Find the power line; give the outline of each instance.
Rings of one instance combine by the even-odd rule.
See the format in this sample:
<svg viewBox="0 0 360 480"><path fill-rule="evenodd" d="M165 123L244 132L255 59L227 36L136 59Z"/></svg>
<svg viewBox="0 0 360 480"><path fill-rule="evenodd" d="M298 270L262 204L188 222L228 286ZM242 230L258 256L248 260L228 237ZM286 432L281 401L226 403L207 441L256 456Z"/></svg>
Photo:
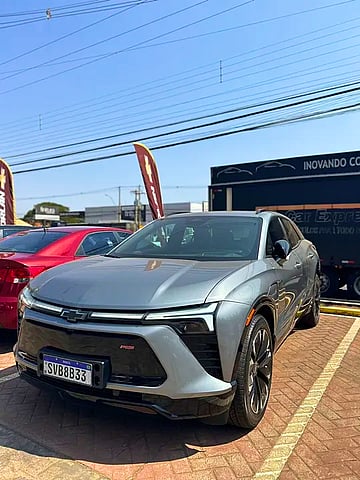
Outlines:
<svg viewBox="0 0 360 480"><path fill-rule="evenodd" d="M96 125L98 129L99 123L99 117L97 117ZM277 67L272 67L270 70L274 68L279 68L284 65L281 65ZM326 52L320 55L326 55L330 53L328 52ZM280 58L284 58L292 55L287 55L282 57ZM235 77L235 79L238 78L242 78L245 76L240 76L242 77ZM303 61L307 60L309 58L304 58ZM339 50L334 50L336 51L340 51L343 49L337 49ZM111 121L114 119L110 119L107 121ZM212 99L214 96L215 95L211 95ZM306 51L308 50L302 50L302 52ZM143 102L140 104L142 105L145 103ZM22 138L24 138L24 134L23 133ZM193 85L196 82L192 82ZM134 116L132 113L132 117L134 118ZM299 63L297 62L291 62L294 63ZM232 78L229 80L233 80ZM83 124L84 126L84 122L82 122ZM220 94L223 95L223 94L224 93ZM137 114L140 115L140 114L141 113ZM122 118L124 118L123 115ZM354 37L349 37L352 38ZM232 64L235 65L237 64ZM152 99L154 98L153 96ZM73 133L73 128L72 131ZM234 91L233 89L232 91ZM70 123L72 123L71 121ZM268 84L268 81L267 82Z"/></svg>
<svg viewBox="0 0 360 480"><path fill-rule="evenodd" d="M53 147L36 151L27 152L7 157L8 158L16 158L29 155L53 150L66 148L82 144L91 143L131 135L148 131L162 129L185 123L192 123L196 121L229 114L241 110L248 110L275 103L279 103L325 92L337 89L360 84L360 80L354 83L319 90L281 98L274 100L262 103L219 112L210 115L206 115L176 122L169 123L131 131L119 134L106 136L65 145ZM167 132L142 138L136 138L119 143L96 147L79 151L63 153L48 157L35 160L29 160L24 162L12 163L12 167L20 165L51 160L79 154L87 153L104 149L117 147L140 140L144 141L169 135L223 123L240 119L251 115L255 115L292 107L299 104L304 104L344 94L351 92L360 90L360 86L349 90L337 92L301 101L275 107L258 112L254 112L212 122L196 126L192 126L171 132Z"/></svg>
<svg viewBox="0 0 360 480"><path fill-rule="evenodd" d="M145 44L149 42L191 26L192 26L209 19L220 15L221 14L226 13L240 7L253 2L255 0L249 0L245 2L217 13L177 28L169 32L164 33L156 36L151 39L146 40L138 43L130 47L108 54L103 58L105 58L125 52L134 47ZM96 62L102 59L95 59L80 65L51 75L34 81L24 85L13 88L4 92L0 92L0 95L14 91L19 89L59 75L60 74L68 72ZM102 41L92 45L70 53L71 54L76 53L83 50L99 44L110 39L106 39ZM346 0L346 1L336 5L352 2L357 0ZM317 7L319 8L308 10L311 11L330 7L329 6L325 7ZM290 14L282 17L283 18L287 16L294 16L295 14ZM305 12L298 12L297 14L303 13ZM57 58L65 58L63 56ZM110 37L111 39L115 37ZM34 67L29 67L30 69ZM5 78L10 78L10 76ZM334 6L335 4L331 5ZM67 56L68 54L64 55ZM11 75L14 76L15 74Z"/></svg>
<svg viewBox="0 0 360 480"><path fill-rule="evenodd" d="M276 81L280 78L281 79L283 79L284 77L278 77L277 79L273 80L268 80L265 82L261 82L257 84L254 84L252 82L253 87L255 85L255 86L263 84L267 83L266 84L268 85ZM297 72L292 75L285 77L285 78L297 77L303 76L307 74L303 73L299 74ZM299 71L304 72L303 68ZM189 102L180 102L183 104ZM322 68L320 71L325 71ZM236 89L232 91L239 90L237 89ZM325 70L329 70L330 69L325 69ZM242 91L244 88L243 86ZM323 77L326 78L328 77ZM335 68L334 66L333 68ZM301 83L300 84L301 86Z"/></svg>
<svg viewBox="0 0 360 480"><path fill-rule="evenodd" d="M333 4L292 13L258 21L249 23L236 27L238 29L270 22L273 21L283 19L316 11L339 6L356 1L358 0L347 0ZM74 51L38 65L27 68L3 78L5 80L30 70L49 64L53 65L56 60L75 54L98 45L122 35L120 34ZM140 45L131 46L124 50L116 51L99 55L98 55L91 61L74 68L79 68L84 66L120 53L146 47L146 45ZM241 4L205 18L208 19L220 14L227 12L253 2L255 0L249 0ZM58 72L54 75L58 75L74 69L69 69L61 72ZM200 22L198 21L186 26L186 27ZM45 80L53 76L38 80L39 81ZM168 33L172 33L179 31L177 29ZM164 35L158 36L153 39L159 38ZM155 45L149 45L148 47L157 46ZM153 40L152 38L145 43Z"/></svg>
<svg viewBox="0 0 360 480"><path fill-rule="evenodd" d="M357 103L349 105L317 112L309 115L303 115L284 120L279 120L258 125L219 133L173 143L153 147L152 150L158 150L170 148L187 144L190 144L213 139L246 132L258 130L263 128L267 128L280 125L317 118L327 115L335 115L360 107L360 103L358 101ZM126 156L133 155L134 151L130 151L112 155L74 161L62 164L39 167L13 172L14 175L19 174L65 167L94 162Z"/></svg>
<svg viewBox="0 0 360 480"><path fill-rule="evenodd" d="M138 132L150 130L153 128L157 128L169 126L168 123L164 125L159 125L147 128L148 129L142 128L142 129L129 132L111 135L104 137L97 137L94 139L87 140L79 142L74 142L69 144L59 145L55 147L51 147L44 149L32 151L28 151L17 155L8 156L8 158L15 158L19 156L27 155L35 153L39 153L42 151L49 151L55 149L64 148L73 146L77 144L81 144L99 141L111 138L114 138L118 136L123 136L127 134L140 133ZM175 122L175 124L183 123L187 121L198 120L199 118L187 120L182 120L178 122ZM214 94L203 98L214 98ZM222 112L213 114L214 115L220 115ZM342 86L337 85L337 86L333 88L339 88ZM239 110L245 107L241 107L234 110ZM97 128L99 125L99 121L97 121ZM270 83L270 80L267 80L266 83ZM204 117L208 117L212 115L207 115ZM356 55L352 56L356 58ZM342 85L348 85L347 83ZM109 120L114 120L113 118ZM303 69L300 71L304 71ZM244 87L241 88L244 89Z"/></svg>
<svg viewBox="0 0 360 480"><path fill-rule="evenodd" d="M35 66L29 67L24 71L34 70L33 69L39 66L46 65L52 61L62 59L80 52L94 47L133 32L156 23L189 10L207 2L209 0L201 0L201 1L171 13L155 19L151 21L138 26L132 28L128 30L99 41L78 49L72 51L48 61L42 63ZM0 94L8 93L33 84L38 83L49 78L53 78L54 76L58 76L59 74L79 68L84 65L81 65L76 67L59 72L52 75L9 90L4 92L0 92ZM6 80L15 76L15 74L3 78L2 80ZM90 62L92 63L100 59L96 59ZM85 65L90 64L89 63L83 64ZM128 49L124 49L125 52ZM146 41L151 41L152 39Z"/></svg>
<svg viewBox="0 0 360 480"><path fill-rule="evenodd" d="M298 35L294 37L262 47L250 50L250 51L233 56L222 60L226 61L231 60L235 58L243 57L243 56L254 52L263 50L273 46L285 43L293 40L299 38L310 35L314 33L332 28L348 23L359 20L360 17L346 21L338 23L308 32L305 34ZM175 74L167 77L169 80L179 76L193 72L207 67L213 65L212 63L191 69L180 74ZM125 91L128 97L128 91L135 90L138 95L139 91L139 86L140 87L151 85L162 79L157 80L138 85L132 88ZM350 29L346 29L341 31L328 34L324 36L316 37L315 39L300 43L300 44L309 42L317 39L343 32ZM108 101L112 101L113 94L107 95L97 98L103 98L110 97ZM50 118L59 115L47 111L47 118L49 118L49 113L50 113ZM86 101L84 102L80 102L71 106L88 104L90 102ZM293 48L299 44L295 44L284 48ZM77 111L73 109L69 111L73 118L73 113ZM139 92L146 93L150 89L144 89ZM194 74L185 78L190 79L194 77ZM99 103L95 103L95 105L105 103L107 102L105 101ZM174 84L175 80L171 80L170 84ZM6 130L6 126L2 127L2 131ZM162 84L163 87L169 84L169 83ZM84 107L82 106L79 110L83 111ZM60 109L54 112L65 110L62 108ZM258 58L264 55L260 55L254 58ZM275 53L276 51L268 52L270 53ZM14 128L18 129L17 124ZM359 27L351 27L351 29ZM278 16L274 18L279 18ZM159 88L160 86L155 88ZM240 28L241 27L235 27Z"/></svg>
<svg viewBox="0 0 360 480"><path fill-rule="evenodd" d="M88 2L89 1L63 6L55 7L56 10L60 10L72 8L80 6L81 6L104 3L105 3L111 0L95 0ZM3 17L11 17L22 16L35 15L43 13L43 9L40 10L26 11L15 12L11 13L0 14L0 18ZM54 8L51 9L54 10Z"/></svg>
<svg viewBox="0 0 360 480"><path fill-rule="evenodd" d="M57 10L53 8L46 11L42 11L41 15L26 19L14 20L6 22L0 22L0 30L17 27L30 24L49 20L51 18L53 22L56 19L67 17L74 17L79 15L83 15L106 12L129 6L135 6L144 0L129 0L120 4L116 3L105 7L96 7L88 9L83 9L70 11L63 13L55 14ZM158 0L145 0L147 2L153 2Z"/></svg>
<svg viewBox="0 0 360 480"><path fill-rule="evenodd" d="M65 194L53 194L35 197L29 197L17 198L18 201L38 200L45 199L49 199L71 197L87 195L98 193L107 192L110 190L118 190L119 186L122 189L130 189L137 188L138 184L134 185L123 185L117 186L105 187L101 189L84 191L85 192L80 192ZM162 185L161 188L162 190L173 189L198 189L207 188L207 185Z"/></svg>
<svg viewBox="0 0 360 480"><path fill-rule="evenodd" d="M357 92L360 90L360 86L337 92L335 92L308 99L298 101L253 112L247 113L233 117L197 125L159 134L153 135L139 139L137 138L129 140L119 143L80 151L61 154L49 157L26 161L10 165L14 167L21 165L36 163L62 158L71 155L77 155L115 147L123 146L130 143L141 140L141 141L152 140L181 133L187 132L205 128L211 126L219 125L228 122L277 111L293 107L336 97L340 95ZM255 106L251 106L250 108L255 108Z"/></svg>
<svg viewBox="0 0 360 480"><path fill-rule="evenodd" d="M16 60L24 57L33 53L56 43L60 41L70 37L85 30L101 23L107 20L123 13L135 7L144 3L148 3L150 1L158 1L156 0L140 0L135 3L127 8L120 7L124 9L119 12L114 13L104 18L83 27L60 37L44 44L34 48L0 63L0 66L7 64Z"/></svg>

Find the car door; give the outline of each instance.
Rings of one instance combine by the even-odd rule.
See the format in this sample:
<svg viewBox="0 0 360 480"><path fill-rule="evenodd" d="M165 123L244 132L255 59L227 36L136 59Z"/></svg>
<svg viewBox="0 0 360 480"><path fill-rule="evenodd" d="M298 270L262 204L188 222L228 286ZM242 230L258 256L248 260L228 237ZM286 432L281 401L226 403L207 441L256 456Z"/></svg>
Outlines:
<svg viewBox="0 0 360 480"><path fill-rule="evenodd" d="M285 227L288 236L291 240L292 245L296 243L297 252L303 264L304 278L304 295L305 297L304 302L308 299L312 297L314 281L317 268L317 252L315 246L309 241L304 238L302 234L290 220L286 218L281 219Z"/></svg>
<svg viewBox="0 0 360 480"><path fill-rule="evenodd" d="M297 246L293 247L285 259L276 259L276 276L279 294L278 314L277 337L279 338L287 334L288 330L292 328L295 321L297 312L303 295L304 285L304 277L303 279L304 268L303 264L297 252ZM278 240L287 240L291 245L284 226L281 221L280 217L275 216L270 220L267 238L267 254L271 252L274 244Z"/></svg>

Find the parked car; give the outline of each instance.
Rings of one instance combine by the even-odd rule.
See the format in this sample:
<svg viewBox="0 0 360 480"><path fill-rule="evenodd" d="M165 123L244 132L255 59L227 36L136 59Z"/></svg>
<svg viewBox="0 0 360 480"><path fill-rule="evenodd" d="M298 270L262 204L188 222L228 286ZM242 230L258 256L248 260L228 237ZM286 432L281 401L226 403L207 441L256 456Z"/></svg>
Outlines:
<svg viewBox="0 0 360 480"><path fill-rule="evenodd" d="M270 391L274 352L290 333L298 320L308 327L314 327L319 321L319 259L314 245L305 239L295 224L280 214L268 212L212 212L197 214L181 214L153 221L106 255L59 266L36 277L21 294L19 308L19 335L15 350L15 358L21 377L41 388L53 388L64 396L161 414L171 419L188 418L202 418L209 422L223 424L228 422L239 427L250 429L257 425L265 411Z"/></svg>
<svg viewBox="0 0 360 480"><path fill-rule="evenodd" d="M34 228L30 225L28 226L22 225L0 225L0 239L21 231L30 230L28 229Z"/></svg>
<svg viewBox="0 0 360 480"><path fill-rule="evenodd" d="M49 228L40 228L23 231L0 240L0 328L11 329L17 329L17 303L19 294L29 280L50 267L87 256L106 253L132 233L127 230L99 227L53 227Z"/></svg>

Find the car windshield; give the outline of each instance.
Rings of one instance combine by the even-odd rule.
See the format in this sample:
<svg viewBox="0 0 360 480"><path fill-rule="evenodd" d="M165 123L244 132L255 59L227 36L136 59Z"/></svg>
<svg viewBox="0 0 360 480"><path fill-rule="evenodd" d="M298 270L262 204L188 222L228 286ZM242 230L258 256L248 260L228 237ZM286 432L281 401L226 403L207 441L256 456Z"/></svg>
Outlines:
<svg viewBox="0 0 360 480"><path fill-rule="evenodd" d="M262 218L234 216L205 215L201 216L191 216L185 217L169 217L164 219L156 220L132 236L123 243L111 251L108 255L114 257L178 258L185 259L192 259L204 261L235 260L252 260L257 258Z"/></svg>
<svg viewBox="0 0 360 480"><path fill-rule="evenodd" d="M21 232L16 235L8 237L0 241L0 252L8 252L31 253L35 253L57 240L67 235L65 232L53 232L40 229L38 230Z"/></svg>

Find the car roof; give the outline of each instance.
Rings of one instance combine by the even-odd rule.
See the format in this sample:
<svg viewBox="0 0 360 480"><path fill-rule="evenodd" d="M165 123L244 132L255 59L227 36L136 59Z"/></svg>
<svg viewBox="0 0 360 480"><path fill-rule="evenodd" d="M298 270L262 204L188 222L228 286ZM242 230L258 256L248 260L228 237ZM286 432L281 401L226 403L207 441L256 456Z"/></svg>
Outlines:
<svg viewBox="0 0 360 480"><path fill-rule="evenodd" d="M270 211L242 211L238 210L236 211L216 211L200 212L196 212L176 214L171 215L165 218L178 217L187 217L192 216L196 217L201 216L222 216L245 217L265 217L272 216L277 213Z"/></svg>
<svg viewBox="0 0 360 480"><path fill-rule="evenodd" d="M36 230L45 230L51 232L59 232L74 233L80 231L87 231L91 232L102 231L114 231L127 232L132 233L131 231L123 228L114 227L100 226L73 226L67 225L69 226L46 227L37 227Z"/></svg>

